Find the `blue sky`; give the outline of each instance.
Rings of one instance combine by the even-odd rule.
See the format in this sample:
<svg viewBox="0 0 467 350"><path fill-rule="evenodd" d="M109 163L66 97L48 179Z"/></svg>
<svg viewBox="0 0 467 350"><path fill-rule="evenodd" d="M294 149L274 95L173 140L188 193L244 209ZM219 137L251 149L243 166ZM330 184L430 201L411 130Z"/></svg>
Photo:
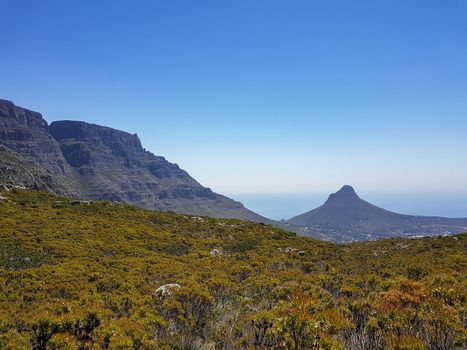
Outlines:
<svg viewBox="0 0 467 350"><path fill-rule="evenodd" d="M178 164L204 185L225 194L324 193L334 191L344 184L351 184L363 193L467 193L467 0L276 1L272 0L199 1L31 0L0 0L0 97L12 100L19 105L42 112L46 120L77 119L110 126L138 134L147 149Z"/></svg>

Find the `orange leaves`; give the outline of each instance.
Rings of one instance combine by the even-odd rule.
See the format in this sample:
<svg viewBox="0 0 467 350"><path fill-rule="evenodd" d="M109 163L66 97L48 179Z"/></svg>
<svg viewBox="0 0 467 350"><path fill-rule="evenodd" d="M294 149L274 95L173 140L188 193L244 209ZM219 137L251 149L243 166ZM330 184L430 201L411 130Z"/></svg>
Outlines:
<svg viewBox="0 0 467 350"><path fill-rule="evenodd" d="M398 310L419 309L421 305L427 298L427 292L424 286L420 283L405 279L402 279L397 286L386 292L380 294L377 307L383 311Z"/></svg>
<svg viewBox="0 0 467 350"><path fill-rule="evenodd" d="M0 349L30 349L34 330L46 337L50 346L57 348L77 347L80 342L72 329L78 329L79 338L93 349L98 347L151 349L206 348L239 349L251 346L261 349L340 349L345 342L345 349L396 349L417 350L421 348L449 349L465 341L466 336L462 321L466 319L465 275L467 234L451 237L410 240L397 239L337 245L296 236L277 229L236 220L220 220L205 218L201 221L171 213L157 213L124 206L96 203L91 207L71 207L65 199L60 206L54 206L55 197L28 191L11 193L12 200L26 205L0 204ZM158 287L171 283L180 284L180 288L164 300L154 295ZM100 324L87 336L83 333L88 313L99 314ZM294 247L307 253L302 256L280 253L278 247ZM32 264L34 256L44 256L40 264ZM69 331L48 334L50 330L65 328ZM8 265L20 263L20 269L8 269ZM224 254L211 255L213 247ZM407 249L398 249L401 244L411 244Z"/></svg>
<svg viewBox="0 0 467 350"><path fill-rule="evenodd" d="M255 314L251 322L254 329L254 343L257 349L264 347L282 349L340 349L341 345L337 338L338 333L348 326L341 312L334 308L327 308L320 304L318 300L306 293L300 292L292 292L287 299L281 302L274 308L267 312L259 312Z"/></svg>
<svg viewBox="0 0 467 350"><path fill-rule="evenodd" d="M390 349L423 349L426 344L435 349L451 349L454 343L464 337L466 333L458 314L454 308L445 302L444 295L437 289L430 291L420 283L404 279L387 292L381 293L377 301L377 309L380 313L380 323L386 335L386 341Z"/></svg>

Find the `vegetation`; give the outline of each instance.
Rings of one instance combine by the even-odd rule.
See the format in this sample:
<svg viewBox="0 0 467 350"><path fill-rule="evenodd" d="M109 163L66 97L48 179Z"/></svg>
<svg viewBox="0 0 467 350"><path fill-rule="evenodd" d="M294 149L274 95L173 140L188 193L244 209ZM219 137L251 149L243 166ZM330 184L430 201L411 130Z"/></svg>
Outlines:
<svg viewBox="0 0 467 350"><path fill-rule="evenodd" d="M466 278L467 264L466 251L467 235L418 239L394 239L338 245L300 237L269 226L233 220L204 218L168 213L153 212L105 202L80 203L34 191L14 190L4 194L0 204L0 349L209 349L406 349L465 349L467 336Z"/></svg>

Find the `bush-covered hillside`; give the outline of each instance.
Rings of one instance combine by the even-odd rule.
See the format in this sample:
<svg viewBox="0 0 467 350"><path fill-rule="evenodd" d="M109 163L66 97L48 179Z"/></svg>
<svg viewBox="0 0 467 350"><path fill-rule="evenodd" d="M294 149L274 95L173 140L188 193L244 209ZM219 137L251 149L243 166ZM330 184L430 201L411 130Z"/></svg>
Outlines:
<svg viewBox="0 0 467 350"><path fill-rule="evenodd" d="M466 301L467 235L409 240L396 239L339 245L303 238L269 226L233 220L204 218L148 211L104 202L83 203L26 190L3 191L0 203L0 349L360 349L465 349L467 314Z"/></svg>

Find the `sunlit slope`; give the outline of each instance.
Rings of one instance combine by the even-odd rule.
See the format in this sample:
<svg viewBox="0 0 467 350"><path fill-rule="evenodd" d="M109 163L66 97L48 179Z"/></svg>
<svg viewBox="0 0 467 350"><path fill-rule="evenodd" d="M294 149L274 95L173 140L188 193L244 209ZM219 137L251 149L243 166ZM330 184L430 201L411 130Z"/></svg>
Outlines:
<svg viewBox="0 0 467 350"><path fill-rule="evenodd" d="M467 235L409 240L397 239L339 245L296 236L270 226L240 221L155 212L104 202L91 203L74 201L34 191L15 190L1 193L0 208L0 349L236 349L253 348L278 349L358 349L358 344L365 343L372 349L428 349L440 344L446 349L461 349L465 338L462 321L465 317L465 300L467 260L466 251Z"/></svg>

